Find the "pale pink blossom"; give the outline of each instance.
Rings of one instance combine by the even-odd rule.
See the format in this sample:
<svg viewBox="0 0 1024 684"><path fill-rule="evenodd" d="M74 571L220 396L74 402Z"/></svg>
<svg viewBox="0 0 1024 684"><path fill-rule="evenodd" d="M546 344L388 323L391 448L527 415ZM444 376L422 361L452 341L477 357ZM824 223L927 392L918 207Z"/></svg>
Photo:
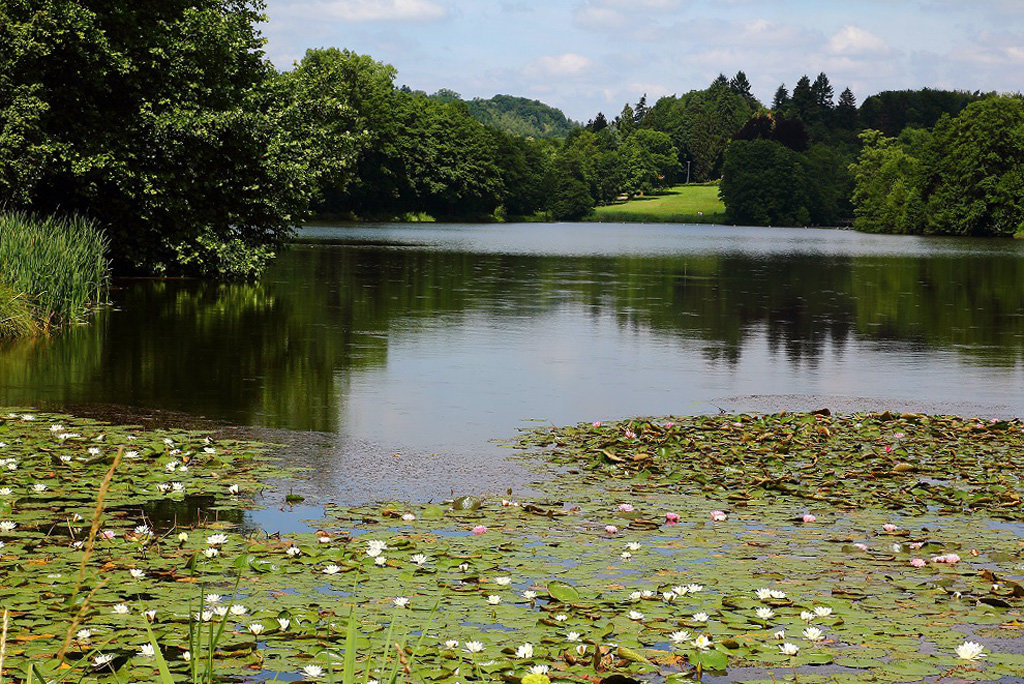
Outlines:
<svg viewBox="0 0 1024 684"><path fill-rule="evenodd" d="M939 563L956 564L961 560L960 556L954 553L948 553L942 555L936 556L932 558L932 562Z"/></svg>
<svg viewBox="0 0 1024 684"><path fill-rule="evenodd" d="M614 535L618 532L618 528L616 526L612 525L607 525L605 528L605 532L610 535Z"/></svg>
<svg viewBox="0 0 1024 684"><path fill-rule="evenodd" d="M804 523L810 523L815 522L816 518L814 514L808 513L804 513L801 518Z"/></svg>
<svg viewBox="0 0 1024 684"><path fill-rule="evenodd" d="M666 524L670 525L674 525L680 523L680 515L676 513L672 512L665 513Z"/></svg>
<svg viewBox="0 0 1024 684"><path fill-rule="evenodd" d="M720 510L713 510L710 514L711 519L714 521L725 521L727 518L727 514Z"/></svg>
<svg viewBox="0 0 1024 684"><path fill-rule="evenodd" d="M917 568L925 567L926 561L921 558L913 558L910 562L911 565Z"/></svg>
<svg viewBox="0 0 1024 684"><path fill-rule="evenodd" d="M618 510L622 512L633 512L634 510L633 506L627 503L623 503L618 505Z"/></svg>
<svg viewBox="0 0 1024 684"><path fill-rule="evenodd" d="M862 551L866 551L868 550L868 546L866 544L862 543L854 543L853 546L858 549Z"/></svg>
<svg viewBox="0 0 1024 684"><path fill-rule="evenodd" d="M602 425L601 421L595 421L591 424L594 428L598 428Z"/></svg>
<svg viewBox="0 0 1024 684"><path fill-rule="evenodd" d="M487 527L483 525L478 525L472 528L472 534L477 536L482 535L487 532Z"/></svg>
<svg viewBox="0 0 1024 684"><path fill-rule="evenodd" d="M887 523L883 525L883 529L887 532L892 532L896 531L897 527L895 524L889 523Z"/></svg>

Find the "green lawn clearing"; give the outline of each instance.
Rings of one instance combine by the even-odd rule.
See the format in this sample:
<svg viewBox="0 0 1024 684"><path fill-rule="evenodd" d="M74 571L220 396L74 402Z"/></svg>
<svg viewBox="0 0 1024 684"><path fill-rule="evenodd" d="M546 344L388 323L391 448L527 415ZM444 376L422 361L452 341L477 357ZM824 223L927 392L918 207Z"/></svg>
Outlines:
<svg viewBox="0 0 1024 684"><path fill-rule="evenodd" d="M719 197L717 185L683 185L670 188L660 194L641 196L634 199L596 208L594 214L586 220L601 222L661 222L684 223L723 223L725 208Z"/></svg>

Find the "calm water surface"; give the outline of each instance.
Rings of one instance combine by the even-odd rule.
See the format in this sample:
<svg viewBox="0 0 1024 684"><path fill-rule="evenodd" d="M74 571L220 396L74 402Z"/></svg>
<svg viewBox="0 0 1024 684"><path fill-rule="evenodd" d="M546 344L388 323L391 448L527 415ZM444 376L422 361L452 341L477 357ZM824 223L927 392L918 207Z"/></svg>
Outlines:
<svg viewBox="0 0 1024 684"><path fill-rule="evenodd" d="M529 476L489 440L507 438L534 419L558 424L632 416L829 407L840 410L909 408L993 416L1024 415L1024 244L1012 241L975 241L863 235L847 231L665 225L526 225L308 227L259 284L218 285L188 281L125 281L114 292L115 307L97 322L50 341L28 341L0 348L0 404L159 411L258 428L259 436L288 444L285 452L321 471L309 491L322 499L435 498L455 491L499 491L528 482Z"/></svg>

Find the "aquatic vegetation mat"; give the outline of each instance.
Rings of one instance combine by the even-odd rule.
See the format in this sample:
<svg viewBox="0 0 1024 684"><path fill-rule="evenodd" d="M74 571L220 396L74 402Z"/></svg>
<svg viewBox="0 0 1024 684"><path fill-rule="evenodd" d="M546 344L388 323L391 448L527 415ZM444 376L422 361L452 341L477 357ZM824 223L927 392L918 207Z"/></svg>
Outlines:
<svg viewBox="0 0 1024 684"><path fill-rule="evenodd" d="M240 530L229 518L157 523L132 513L194 490L212 498L206 510L240 510L268 465L249 444L205 444L200 435L145 433L53 416L10 416L1 424L0 593L10 614L4 674L19 682L31 663L46 680L157 681L164 665L173 681L524 681L690 681L909 682L1014 681L1024 670L1024 556L1019 457L1024 440L1021 424L920 416L783 414L664 419L544 429L522 435L524 466L541 468L552 477L537 485L547 496L529 501L460 497L444 503L382 503L331 509L317 532L290 536ZM95 499L102 488L112 506L92 525ZM105 490L111 451L123 454ZM63 665L53 657L68 642Z"/></svg>

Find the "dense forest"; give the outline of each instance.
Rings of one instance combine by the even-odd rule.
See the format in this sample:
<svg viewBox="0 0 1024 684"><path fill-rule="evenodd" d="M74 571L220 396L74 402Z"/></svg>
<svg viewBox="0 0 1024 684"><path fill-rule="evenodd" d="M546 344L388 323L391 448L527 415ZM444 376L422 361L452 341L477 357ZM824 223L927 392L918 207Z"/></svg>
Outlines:
<svg viewBox="0 0 1024 684"><path fill-rule="evenodd" d="M118 271L245 276L258 273L293 226L315 214L347 219L574 220L587 216L595 206L685 182L718 182L730 222L771 225L836 225L852 221L863 230L1009 236L1021 230L1024 106L1020 97L925 89L873 94L859 108L849 88L836 95L827 75L801 76L791 90L781 84L769 106L754 97L745 73L718 77L705 89L625 105L613 118L599 112L583 126L538 101L504 95L467 101L448 89L430 95L395 85L395 69L370 57L335 48L312 49L288 71L275 70L262 52L261 0L141 0L130 4L75 1L42 5L21 0L0 4L0 206L42 214L76 213L105 227Z"/></svg>

